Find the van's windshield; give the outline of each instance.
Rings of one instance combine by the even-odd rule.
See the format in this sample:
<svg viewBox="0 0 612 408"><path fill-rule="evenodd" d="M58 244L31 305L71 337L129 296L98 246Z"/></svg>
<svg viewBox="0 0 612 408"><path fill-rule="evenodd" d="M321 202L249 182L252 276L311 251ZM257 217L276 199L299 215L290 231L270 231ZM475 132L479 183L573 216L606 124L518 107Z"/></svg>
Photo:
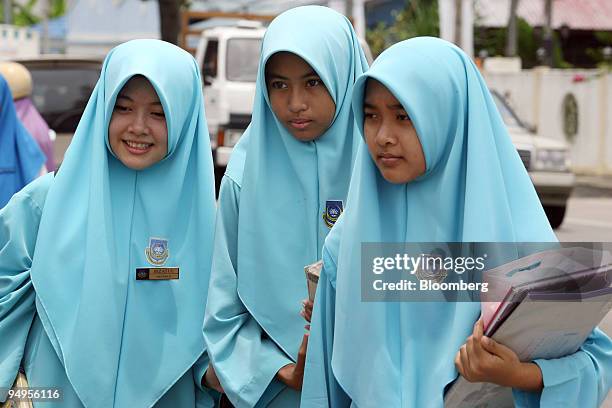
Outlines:
<svg viewBox="0 0 612 408"><path fill-rule="evenodd" d="M251 82L255 82L257 77L257 72L261 49L261 38L235 38L229 40L227 44L227 53L226 76L228 81Z"/></svg>

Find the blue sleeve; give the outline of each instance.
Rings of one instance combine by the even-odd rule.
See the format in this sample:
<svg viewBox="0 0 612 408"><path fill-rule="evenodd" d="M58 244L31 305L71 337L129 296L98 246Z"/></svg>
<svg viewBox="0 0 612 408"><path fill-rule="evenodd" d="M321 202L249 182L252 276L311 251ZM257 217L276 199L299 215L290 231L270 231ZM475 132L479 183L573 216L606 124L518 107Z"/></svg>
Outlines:
<svg viewBox="0 0 612 408"><path fill-rule="evenodd" d="M210 359L207 352L204 352L196 362L192 368L193 378L196 385L196 392L198 395L198 400L204 400L207 405L211 403L216 407L219 401L220 395L217 391L204 386L202 383L205 373L208 368L210 361Z"/></svg>
<svg viewBox="0 0 612 408"><path fill-rule="evenodd" d="M515 405L519 407L576 407L587 408L600 406L612 386L612 340L597 327L586 340L578 351L568 356L556 359L534 361L542 371L544 387L541 392L535 393L513 390Z"/></svg>
<svg viewBox="0 0 612 408"><path fill-rule="evenodd" d="M323 253L324 266L318 284L311 323L301 401L301 407L325 408L330 407L346 407L350 406L350 400L336 380L332 371L332 354L334 335L335 303L335 290L330 281L328 276L336 276L336 264L324 246Z"/></svg>
<svg viewBox="0 0 612 408"><path fill-rule="evenodd" d="M237 407L252 407L258 405L264 405L283 389L284 385L274 377L280 368L293 362L274 342L270 340L239 298L237 290L237 253L239 186L225 175L222 181L220 190L216 225L212 269L204 325L204 335L210 358L224 390L231 402Z"/></svg>
<svg viewBox="0 0 612 408"><path fill-rule="evenodd" d="M16 150L18 158L19 169L22 179L22 185L26 185L36 178L40 173L40 171L46 161L46 157L33 137L23 127L22 131L17 131L16 144Z"/></svg>
<svg viewBox="0 0 612 408"><path fill-rule="evenodd" d="M42 212L40 207L27 192L33 187L29 186L24 190L15 194L6 206L0 210L0 363L0 389L11 388L17 374L23 355L28 334L35 312L35 294L29 272L32 262L40 219ZM0 394L0 401L4 401L6 397L6 391Z"/></svg>

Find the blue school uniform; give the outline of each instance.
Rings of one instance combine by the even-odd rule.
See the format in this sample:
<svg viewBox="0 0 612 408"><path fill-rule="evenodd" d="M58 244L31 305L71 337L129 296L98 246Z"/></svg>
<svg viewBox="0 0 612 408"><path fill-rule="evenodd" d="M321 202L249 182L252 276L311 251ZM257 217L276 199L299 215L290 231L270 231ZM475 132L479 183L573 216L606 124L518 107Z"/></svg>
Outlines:
<svg viewBox="0 0 612 408"><path fill-rule="evenodd" d="M5 79L0 74L0 208L4 207L11 197L15 193L31 181L39 174L46 159L36 142L23 126L17 116L9 86Z"/></svg>
<svg viewBox="0 0 612 408"><path fill-rule="evenodd" d="M319 259L323 242L346 196L357 142L350 105L351 89L355 79L367 68L366 60L350 23L344 16L325 7L308 6L291 9L277 17L270 25L264 38L257 80L252 122L233 152L220 191L210 290L204 327L204 334L213 364L224 390L235 406L298 406L300 394L286 387L274 377L280 368L295 361L304 331L304 322L299 314L302 300L307 297L304 266ZM276 118L270 107L265 80L265 66L271 55L282 51L291 52L303 58L321 78L335 104L335 112L332 124L318 139L308 142L296 140Z"/></svg>
<svg viewBox="0 0 612 408"><path fill-rule="evenodd" d="M0 213L0 280L7 282L0 289L0 387L10 387L20 365L24 368L31 387L61 387L65 399L60 402L44 402L39 406L136 407L180 407L213 406L212 395L200 385L208 360L201 331L210 270L215 205L212 160L203 106L199 71L195 59L178 47L156 40L136 40L117 46L106 58L98 81L59 172L37 180L17 195ZM118 93L129 79L136 75L146 76L157 92L165 114L168 131L168 154L159 162L139 172L128 168L112 155L108 140L108 126ZM137 268L178 267L179 278L172 280L137 280Z"/></svg>
<svg viewBox="0 0 612 408"><path fill-rule="evenodd" d="M514 148L485 83L471 60L456 46L436 38L418 38L398 43L381 54L369 71L357 80L353 95L353 107L358 124L363 122L363 104L366 81L370 78L378 80L399 100L412 120L422 145L426 161L426 173L410 183L398 185L384 181L363 142L357 157L346 210L325 241L323 252L324 268L315 301L302 395L302 407L426 407L443 407L444 387L457 376L453 358L471 333L480 313L480 303L438 302L361 302L361 242L556 242L555 238L527 173ZM609 388L612 365L612 343L601 331L595 330L579 351L565 358L535 362L542 369L544 384L543 392L531 393L514 390L516 406L594 406L605 397Z"/></svg>

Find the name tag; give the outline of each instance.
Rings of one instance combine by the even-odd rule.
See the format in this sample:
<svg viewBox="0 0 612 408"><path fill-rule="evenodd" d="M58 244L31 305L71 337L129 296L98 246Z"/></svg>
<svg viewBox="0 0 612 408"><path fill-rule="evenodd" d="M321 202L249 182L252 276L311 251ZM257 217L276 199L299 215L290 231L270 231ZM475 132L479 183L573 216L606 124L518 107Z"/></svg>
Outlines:
<svg viewBox="0 0 612 408"><path fill-rule="evenodd" d="M136 280L172 280L179 279L179 267L164 267L160 268L136 268Z"/></svg>

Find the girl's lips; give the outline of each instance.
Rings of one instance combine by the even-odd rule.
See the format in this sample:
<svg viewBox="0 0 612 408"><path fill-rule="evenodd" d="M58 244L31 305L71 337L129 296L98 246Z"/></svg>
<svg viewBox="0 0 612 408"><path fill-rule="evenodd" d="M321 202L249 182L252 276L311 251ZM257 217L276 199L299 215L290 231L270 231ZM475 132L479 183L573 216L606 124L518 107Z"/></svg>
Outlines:
<svg viewBox="0 0 612 408"><path fill-rule="evenodd" d="M310 120L293 120L289 122L290 126L298 130L302 130L308 127L312 121Z"/></svg>
<svg viewBox="0 0 612 408"><path fill-rule="evenodd" d="M141 155L146 153L150 150L153 145L154 144L144 143L140 143L124 140L123 141L124 145L127 151L135 155Z"/></svg>
<svg viewBox="0 0 612 408"><path fill-rule="evenodd" d="M396 166L402 159L402 157L398 156L379 156L379 162L381 162L384 166L391 167Z"/></svg>

